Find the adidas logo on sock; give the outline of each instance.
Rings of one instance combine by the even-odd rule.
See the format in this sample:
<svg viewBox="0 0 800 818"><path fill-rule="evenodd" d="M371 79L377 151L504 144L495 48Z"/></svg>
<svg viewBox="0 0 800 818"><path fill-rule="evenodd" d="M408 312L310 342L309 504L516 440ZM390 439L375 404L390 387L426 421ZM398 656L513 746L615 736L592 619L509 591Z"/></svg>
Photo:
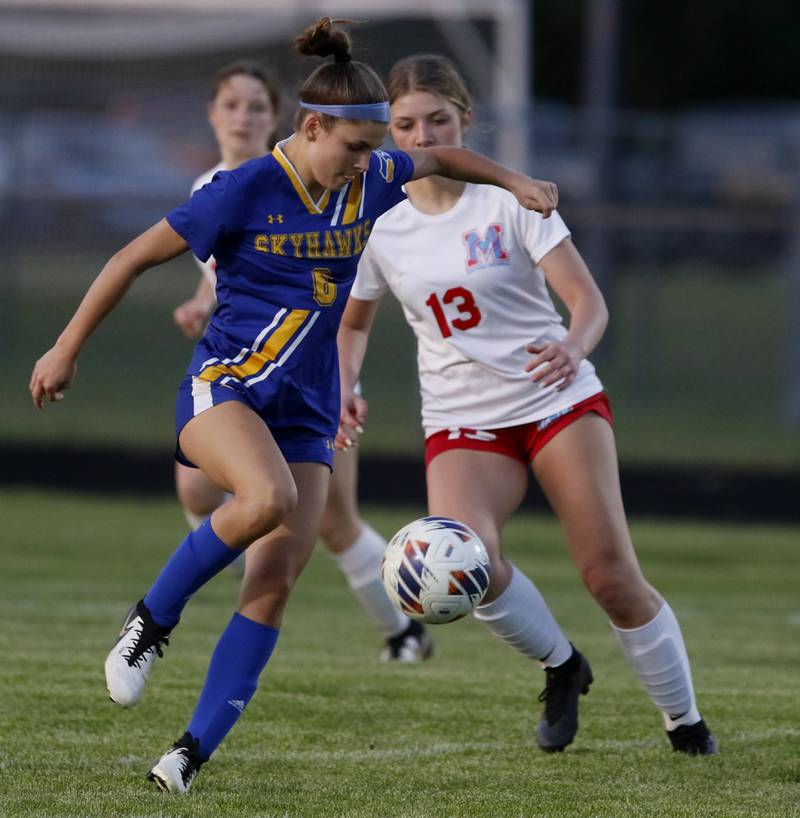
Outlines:
<svg viewBox="0 0 800 818"><path fill-rule="evenodd" d="M245 702L242 700L229 700L227 703L236 709L241 713L242 713L245 707Z"/></svg>

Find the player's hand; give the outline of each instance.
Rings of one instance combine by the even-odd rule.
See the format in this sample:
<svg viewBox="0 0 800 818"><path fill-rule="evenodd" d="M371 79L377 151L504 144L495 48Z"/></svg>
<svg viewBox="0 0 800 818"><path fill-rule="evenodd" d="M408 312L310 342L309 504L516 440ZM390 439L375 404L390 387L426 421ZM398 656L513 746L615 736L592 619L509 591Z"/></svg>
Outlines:
<svg viewBox="0 0 800 818"><path fill-rule="evenodd" d="M363 397L352 392L343 392L342 397L339 428L335 440L335 448L341 450L348 450L357 444L357 435L363 433L363 425L366 421L368 412L368 403Z"/></svg>
<svg viewBox="0 0 800 818"><path fill-rule="evenodd" d="M186 337L193 339L199 338L202 334L211 311L211 306L198 299L192 298L176 307L173 313L173 318L175 323L182 331Z"/></svg>
<svg viewBox="0 0 800 818"><path fill-rule="evenodd" d="M577 375L580 363L584 356L582 350L565 341L550 341L543 343L531 343L526 346L526 351L534 355L525 367L525 372L535 372L530 380L544 387L557 384L557 391L561 391L571 384Z"/></svg>
<svg viewBox="0 0 800 818"><path fill-rule="evenodd" d="M557 207L559 198L558 189L555 183L533 179L523 174L519 174L511 190L524 208L542 213L544 218L548 218Z"/></svg>
<svg viewBox="0 0 800 818"><path fill-rule="evenodd" d="M29 388L35 408L42 410L46 399L51 402L58 402L64 399L63 391L70 387L76 375L77 369L77 363L75 359L54 346L38 360L34 367L29 385Z"/></svg>

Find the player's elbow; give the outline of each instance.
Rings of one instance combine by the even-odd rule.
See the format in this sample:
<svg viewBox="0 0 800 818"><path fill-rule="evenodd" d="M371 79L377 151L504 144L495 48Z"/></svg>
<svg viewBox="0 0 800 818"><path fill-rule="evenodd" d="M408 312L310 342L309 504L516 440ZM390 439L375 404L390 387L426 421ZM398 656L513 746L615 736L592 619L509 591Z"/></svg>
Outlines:
<svg viewBox="0 0 800 818"><path fill-rule="evenodd" d="M596 316L600 333L603 334L607 328L609 321L609 312L608 307L601 293L598 292L598 302L596 306Z"/></svg>

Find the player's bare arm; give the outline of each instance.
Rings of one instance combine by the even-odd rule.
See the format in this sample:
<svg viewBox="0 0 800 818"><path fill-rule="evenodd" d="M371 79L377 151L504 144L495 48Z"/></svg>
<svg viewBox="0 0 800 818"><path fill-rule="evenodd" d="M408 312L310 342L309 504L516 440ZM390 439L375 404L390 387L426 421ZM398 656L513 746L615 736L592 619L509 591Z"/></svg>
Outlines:
<svg viewBox="0 0 800 818"><path fill-rule="evenodd" d="M33 402L37 409L42 409L46 400L53 402L63 399L63 391L71 386L77 370L77 357L84 343L105 317L121 300L135 279L147 269L180 255L188 249L187 243L163 219L127 245L109 260L90 287L72 318L51 349L35 363L29 386Z"/></svg>
<svg viewBox="0 0 800 818"><path fill-rule="evenodd" d="M340 426L336 441L337 447L348 448L345 439L352 439L343 428L353 429L360 432L367 419L367 402L354 392L359 377L368 344L369 334L380 304L380 299L368 301L349 297L338 333L337 340L340 368L341 405Z"/></svg>
<svg viewBox="0 0 800 818"><path fill-rule="evenodd" d="M570 313L569 332L561 341L529 344L525 349L534 355L524 369L529 372L537 370L531 380L545 386L557 384L559 390L566 388L576 378L581 360L590 354L602 337L608 322L608 313L604 299L589 270L571 240L567 238L562 241L539 262L549 284L562 300Z"/></svg>
<svg viewBox="0 0 800 818"><path fill-rule="evenodd" d="M406 151L414 163L413 180L433 175L440 175L456 180L481 184L491 184L504 188L513 193L521 205L527 209L539 212L547 219L558 204L558 190L555 183L533 179L527 175L513 171L481 155L464 148L447 146L436 146L431 148L413 149Z"/></svg>

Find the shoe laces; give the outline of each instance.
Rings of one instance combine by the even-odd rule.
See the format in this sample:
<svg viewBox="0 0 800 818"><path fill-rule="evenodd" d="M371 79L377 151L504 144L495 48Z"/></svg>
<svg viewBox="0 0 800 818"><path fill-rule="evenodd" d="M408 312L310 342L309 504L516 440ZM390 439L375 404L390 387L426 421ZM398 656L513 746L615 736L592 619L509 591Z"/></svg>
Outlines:
<svg viewBox="0 0 800 818"><path fill-rule="evenodd" d="M161 645L169 645L169 632L155 624L149 624L141 617L141 624L138 628L137 636L125 658L129 666L138 668L148 652L154 650L159 657L163 657L163 651Z"/></svg>
<svg viewBox="0 0 800 818"><path fill-rule="evenodd" d="M198 772L205 759L200 758L200 751L199 738L194 738L190 733L186 732L173 746L173 750L181 755L181 762L180 773L184 784L187 788Z"/></svg>
<svg viewBox="0 0 800 818"><path fill-rule="evenodd" d="M538 701L545 704L544 718L551 724L559 720L563 714L570 690L573 674L564 666L546 668L546 686L538 696Z"/></svg>

